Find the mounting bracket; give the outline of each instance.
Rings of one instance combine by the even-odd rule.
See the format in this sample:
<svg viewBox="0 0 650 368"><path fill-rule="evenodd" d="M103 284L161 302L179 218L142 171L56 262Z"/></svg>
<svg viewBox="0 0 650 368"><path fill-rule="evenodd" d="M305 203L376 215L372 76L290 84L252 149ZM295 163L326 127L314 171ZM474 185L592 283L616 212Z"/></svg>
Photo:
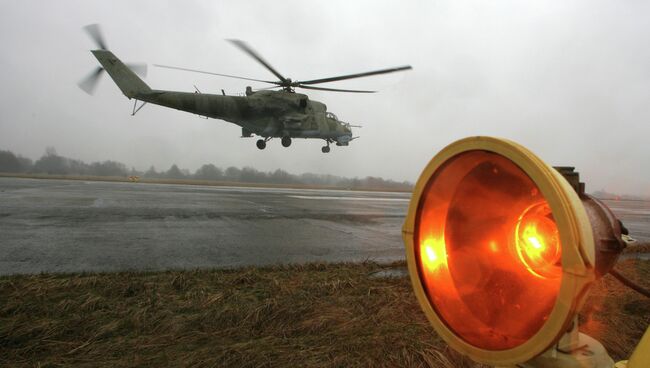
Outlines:
<svg viewBox="0 0 650 368"><path fill-rule="evenodd" d="M134 104L132 114L133 117L145 104L146 106L147 102L142 102L142 103L138 108L137 105L138 101L139 100L134 100ZM137 106L137 109L136 108Z"/></svg>

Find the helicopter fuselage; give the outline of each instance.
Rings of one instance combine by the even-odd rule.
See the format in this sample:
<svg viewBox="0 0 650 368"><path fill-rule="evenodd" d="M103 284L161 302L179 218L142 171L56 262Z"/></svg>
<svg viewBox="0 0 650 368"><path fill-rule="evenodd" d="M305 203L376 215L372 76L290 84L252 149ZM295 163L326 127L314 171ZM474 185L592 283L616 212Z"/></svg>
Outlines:
<svg viewBox="0 0 650 368"><path fill-rule="evenodd" d="M276 137L305 138L319 138L340 145L348 145L353 136L349 124L340 120L333 114L328 112L325 104L317 101L309 100L307 95L293 92L264 90L253 92L249 90L245 96L237 96L157 90L139 92L133 98L142 101L188 112L207 117L226 121L242 127L242 137L250 137L254 134L267 139Z"/></svg>
<svg viewBox="0 0 650 368"><path fill-rule="evenodd" d="M310 100L306 94L295 93L292 80L282 77L282 82L267 82L279 85L283 90L275 91L270 89L254 91L248 86L244 96L232 96L213 94L204 94L197 91L193 93L152 89L109 50L102 48L91 51L101 65L90 75L88 80L79 84L81 88L90 93L98 77L103 71L107 72L125 96L135 100L159 105L196 114L202 116L227 121L242 127L242 137L260 136L256 143L258 149L265 149L267 141L275 137L280 138L283 147L290 147L293 138L323 139L327 144L321 148L323 153L329 152L331 143L341 146L348 146L353 139L350 124L340 120L333 114L327 111L327 106L321 102ZM357 92L372 92L370 91L348 90L309 86L333 80L354 78L362 76L386 73L411 68L409 66L339 77L302 82L296 87L332 91ZM133 110L134 115L141 107ZM103 47L104 43L98 42Z"/></svg>
<svg viewBox="0 0 650 368"><path fill-rule="evenodd" d="M101 65L78 84L81 89L91 94L97 84L99 76L106 70L126 97L138 100L230 122L242 127L242 137L250 137L254 134L263 137L256 142L258 149L264 149L268 140L275 137L281 138L281 142L284 147L290 147L293 138L324 139L327 145L321 148L323 153L330 152L330 143L335 143L340 146L347 146L353 139L350 124L339 120L334 114L327 112L326 105L317 101L310 101L306 94L295 93L296 88L334 92L361 93L373 93L377 91L324 87L319 84L403 71L413 69L410 65L309 80L294 80L286 77L273 67L259 54L242 40L233 39L227 40L255 60L275 76L276 80L264 80L165 65L153 64L159 67L264 83L274 85L254 92L251 87L247 87L245 96L231 96L212 94L193 93L159 90L153 90L135 74L146 74L146 65L133 64L129 67L107 49L97 23L83 27L99 48L91 51ZM143 105L139 109L134 108L134 115ZM282 88L274 92L273 88Z"/></svg>

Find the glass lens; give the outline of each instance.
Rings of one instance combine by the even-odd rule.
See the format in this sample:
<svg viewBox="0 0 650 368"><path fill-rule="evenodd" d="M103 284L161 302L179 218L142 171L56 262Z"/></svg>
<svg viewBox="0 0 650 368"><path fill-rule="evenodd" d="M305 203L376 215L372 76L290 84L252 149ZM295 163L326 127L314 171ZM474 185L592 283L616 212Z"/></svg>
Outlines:
<svg viewBox="0 0 650 368"><path fill-rule="evenodd" d="M494 153L479 150L465 152L454 157L441 166L429 181L420 200L416 221L415 249L421 281L430 303L449 328L465 341L479 348L494 350L511 349L525 342L540 329L551 313L560 287L562 275L560 238L550 207L538 188L522 169L508 159Z"/></svg>

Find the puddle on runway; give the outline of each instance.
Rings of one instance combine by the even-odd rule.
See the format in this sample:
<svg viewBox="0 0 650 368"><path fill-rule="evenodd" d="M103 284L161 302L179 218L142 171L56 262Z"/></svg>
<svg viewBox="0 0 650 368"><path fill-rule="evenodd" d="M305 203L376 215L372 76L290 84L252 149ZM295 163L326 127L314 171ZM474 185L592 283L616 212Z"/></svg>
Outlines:
<svg viewBox="0 0 650 368"><path fill-rule="evenodd" d="M389 278L387 279L394 278L404 278L409 276L408 269L406 268L394 268L392 269L386 269L374 272L370 274L371 279L372 278Z"/></svg>
<svg viewBox="0 0 650 368"><path fill-rule="evenodd" d="M369 197L352 197L340 196L336 197L330 196L309 196L293 195L289 195L288 197L300 199L306 199L329 200L337 200L360 201L383 201L404 202L408 202L411 200L406 198L391 198Z"/></svg>

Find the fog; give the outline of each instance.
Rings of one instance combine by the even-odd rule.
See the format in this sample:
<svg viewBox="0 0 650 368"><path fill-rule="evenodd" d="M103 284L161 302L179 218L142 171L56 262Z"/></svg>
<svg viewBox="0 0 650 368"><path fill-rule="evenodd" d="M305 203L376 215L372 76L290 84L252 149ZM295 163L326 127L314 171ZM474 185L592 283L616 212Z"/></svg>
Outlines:
<svg viewBox="0 0 650 368"><path fill-rule="evenodd" d="M151 165L164 170L174 164L194 171L206 162L221 166L248 166L265 171L280 169L293 173L313 172L352 177L379 176L393 180L414 182L430 158L445 145L468 135L491 135L512 139L528 147L551 165L575 165L588 189L650 196L650 21L650 1L331 1L137 1L0 1L0 147L36 159L51 145L61 155L89 161L116 160L144 171ZM132 104L105 74L93 97L84 93L75 84L99 64L88 51L95 46L81 28L88 23L100 23L109 48L124 61L145 62L150 66L146 81L152 88L191 91L197 86L202 92L238 94L249 82L156 68L150 64L158 63L262 79L273 78L269 72L223 39L234 38L245 40L288 78L305 80L409 64L415 69L406 72L332 83L323 86L337 88L377 89L379 93L367 95L309 91L310 98L324 103L343 120L363 126L353 132L361 138L326 155L321 153L322 141L296 139L288 150L275 139L261 152L255 146L255 139L242 139L239 126L149 104L132 117Z"/></svg>

